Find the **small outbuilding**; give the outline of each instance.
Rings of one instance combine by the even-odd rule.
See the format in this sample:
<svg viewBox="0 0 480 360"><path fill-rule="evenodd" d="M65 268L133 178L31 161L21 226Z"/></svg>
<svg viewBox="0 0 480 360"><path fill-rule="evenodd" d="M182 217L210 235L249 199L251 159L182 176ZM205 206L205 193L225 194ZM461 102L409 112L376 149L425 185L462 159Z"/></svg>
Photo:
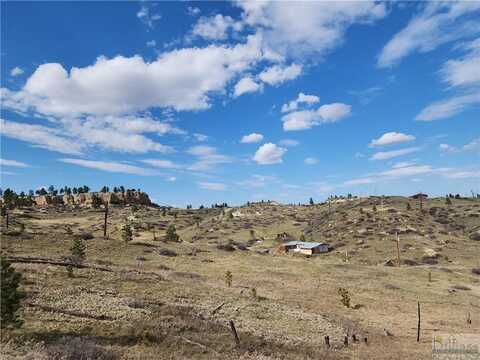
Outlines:
<svg viewBox="0 0 480 360"><path fill-rule="evenodd" d="M330 250L330 246L326 243L310 242L294 241L290 241L279 246L279 251L287 253L291 251L307 255L311 255L328 252Z"/></svg>

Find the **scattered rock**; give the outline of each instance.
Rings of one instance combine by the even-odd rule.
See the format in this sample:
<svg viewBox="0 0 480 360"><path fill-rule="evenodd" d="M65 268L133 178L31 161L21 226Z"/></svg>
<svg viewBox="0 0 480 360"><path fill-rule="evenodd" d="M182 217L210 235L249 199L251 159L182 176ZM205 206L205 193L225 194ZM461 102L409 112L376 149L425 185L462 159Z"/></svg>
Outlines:
<svg viewBox="0 0 480 360"><path fill-rule="evenodd" d="M159 252L160 255L164 256L173 257L177 256L177 253L175 251L168 249L161 249Z"/></svg>

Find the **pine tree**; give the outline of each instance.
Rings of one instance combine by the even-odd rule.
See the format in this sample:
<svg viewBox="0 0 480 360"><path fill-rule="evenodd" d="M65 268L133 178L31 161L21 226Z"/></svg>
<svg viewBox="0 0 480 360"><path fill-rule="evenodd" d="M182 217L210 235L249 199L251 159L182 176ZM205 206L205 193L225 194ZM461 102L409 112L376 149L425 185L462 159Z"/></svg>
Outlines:
<svg viewBox="0 0 480 360"><path fill-rule="evenodd" d="M133 240L133 235L131 227L129 223L127 223L123 225L122 230L122 239L127 243Z"/></svg>
<svg viewBox="0 0 480 360"><path fill-rule="evenodd" d="M165 239L167 241L178 242L179 240L179 236L176 232L176 230L175 225L171 224L167 229Z"/></svg>
<svg viewBox="0 0 480 360"><path fill-rule="evenodd" d="M411 206L410 203L407 203L406 210L409 211L411 210Z"/></svg>
<svg viewBox="0 0 480 360"><path fill-rule="evenodd" d="M312 199L311 197L309 201L310 205L314 205L313 197Z"/></svg>
<svg viewBox="0 0 480 360"><path fill-rule="evenodd" d="M23 322L18 313L21 308L21 301L25 296L19 289L21 278L21 274L15 271L15 270L11 265L4 257L0 257L1 271L1 293L0 291L1 300L0 305L1 309L0 324L3 329L9 326L17 327L21 326Z"/></svg>
<svg viewBox="0 0 480 360"><path fill-rule="evenodd" d="M86 248L85 244L81 238L74 238L72 242L72 245L70 249L72 262L79 264L83 262L85 260L86 256L85 252Z"/></svg>

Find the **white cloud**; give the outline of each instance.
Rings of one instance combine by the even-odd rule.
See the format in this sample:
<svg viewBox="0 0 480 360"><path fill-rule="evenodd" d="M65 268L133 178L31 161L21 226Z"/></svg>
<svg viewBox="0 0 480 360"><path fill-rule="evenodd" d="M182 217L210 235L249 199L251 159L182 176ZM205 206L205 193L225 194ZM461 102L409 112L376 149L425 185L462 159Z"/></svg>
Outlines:
<svg viewBox="0 0 480 360"><path fill-rule="evenodd" d="M256 188L263 187L269 182L275 181L276 179L275 177L255 174L251 175L250 179L245 180L237 182L237 184L243 186Z"/></svg>
<svg viewBox="0 0 480 360"><path fill-rule="evenodd" d="M471 171L467 170L468 171L457 170L451 169L451 170L444 172L443 176L444 176L451 179L459 179L476 178L480 178L480 170L475 170Z"/></svg>
<svg viewBox="0 0 480 360"><path fill-rule="evenodd" d="M122 163L118 162L113 162L98 161L79 159L63 158L58 160L65 163L66 163L108 172L121 173L140 175L156 175L157 173L149 169L142 168L135 166Z"/></svg>
<svg viewBox="0 0 480 360"><path fill-rule="evenodd" d="M324 104L316 110L307 110L295 111L287 114L282 117L283 127L284 131L292 131L309 129L315 126L326 123L332 123L338 121L347 116L351 113L351 106L341 103Z"/></svg>
<svg viewBox="0 0 480 360"><path fill-rule="evenodd" d="M13 160L1 159L0 157L0 166L7 166L24 168L29 167L29 165L25 163L19 161Z"/></svg>
<svg viewBox="0 0 480 360"><path fill-rule="evenodd" d="M221 164L230 163L234 160L229 156L218 153L217 149L211 146L201 145L197 145L199 146L194 146L188 149L187 153L196 157L197 157L197 161L195 163L188 167L188 170L193 171L204 171L209 170L215 166Z"/></svg>
<svg viewBox="0 0 480 360"><path fill-rule="evenodd" d="M389 67L398 63L401 59L415 51L425 53L433 50L439 45L462 38L471 36L473 34L479 32L478 25L475 21L466 20L461 22L456 20L479 10L480 10L480 2L471 1L458 1L454 2L431 2L425 3L424 9L421 14L414 17L405 28L398 33L386 44L381 53L378 60L379 67Z"/></svg>
<svg viewBox="0 0 480 360"><path fill-rule="evenodd" d="M148 46L146 47L155 47L156 45L156 41L154 40L149 40L151 41L147 41L146 45Z"/></svg>
<svg viewBox="0 0 480 360"><path fill-rule="evenodd" d="M299 94L296 99L291 101L288 103L283 105L281 111L283 113L292 111L297 110L299 104L311 104L318 103L319 101L319 97L314 95L307 95L303 93L299 93Z"/></svg>
<svg viewBox="0 0 480 360"><path fill-rule="evenodd" d="M167 178L167 181L172 182L174 182L178 179L174 176L171 176Z"/></svg>
<svg viewBox="0 0 480 360"><path fill-rule="evenodd" d="M202 142L206 141L207 139L208 141L208 136L200 133L194 133L193 135L197 141Z"/></svg>
<svg viewBox="0 0 480 360"><path fill-rule="evenodd" d="M455 96L444 100L435 102L427 106L417 115L415 119L421 121L432 121L452 117L462 112L473 105L480 104L480 91L465 95Z"/></svg>
<svg viewBox="0 0 480 360"><path fill-rule="evenodd" d="M10 72L10 75L14 77L17 76L22 75L24 72L25 71L21 68L17 66L18 67L14 67Z"/></svg>
<svg viewBox="0 0 480 360"><path fill-rule="evenodd" d="M300 58L313 55L320 57L342 43L347 28L356 23L368 23L384 17L386 13L385 4L372 1L342 1L334 2L312 1L297 2L291 1L252 1L238 1L236 5L243 9L243 16L244 22L263 34L264 42L264 47L283 57Z"/></svg>
<svg viewBox="0 0 480 360"><path fill-rule="evenodd" d="M469 50L469 53L464 57L460 59L447 61L443 66L441 72L443 76L443 80L452 86L468 86L478 84L480 83L480 37L463 48Z"/></svg>
<svg viewBox="0 0 480 360"><path fill-rule="evenodd" d="M470 151L480 150L480 138L476 138L469 143L463 146L463 150Z"/></svg>
<svg viewBox="0 0 480 360"><path fill-rule="evenodd" d="M313 157L308 157L304 159L304 163L308 165L313 165L318 164L318 159Z"/></svg>
<svg viewBox="0 0 480 360"><path fill-rule="evenodd" d="M201 10L197 7L193 7L189 6L188 8L187 6L187 11L190 16L196 16L200 14Z"/></svg>
<svg viewBox="0 0 480 360"><path fill-rule="evenodd" d="M214 190L219 191L226 190L227 186L226 185L222 183L212 182L199 182L198 184L200 188L210 190Z"/></svg>
<svg viewBox="0 0 480 360"><path fill-rule="evenodd" d="M372 155L373 156L369 159L376 160L384 160L392 158L409 154L415 152L419 151L421 149L418 147L409 147L411 148L406 148L398 150L389 151L383 152L378 152Z"/></svg>
<svg viewBox="0 0 480 360"><path fill-rule="evenodd" d="M266 165L282 163L283 162L282 157L287 151L287 149L278 146L272 143L267 143L259 147L254 156L253 160L262 165Z"/></svg>
<svg viewBox="0 0 480 360"><path fill-rule="evenodd" d="M262 134L255 133L251 133L251 134L243 136L241 139L241 143L254 143L262 141L264 137Z"/></svg>
<svg viewBox="0 0 480 360"><path fill-rule="evenodd" d="M433 170L431 166L427 165L410 165L412 166L407 166L395 168L379 173L380 176L392 177L395 178L406 177L424 174L431 173Z"/></svg>
<svg viewBox="0 0 480 360"><path fill-rule="evenodd" d="M407 135L402 133L392 132L388 132L383 134L380 138L372 140L369 146L372 147L382 146L408 142L415 140L415 137L411 135Z"/></svg>
<svg viewBox="0 0 480 360"><path fill-rule="evenodd" d="M242 95L242 94L255 92L260 91L263 89L263 85L256 82L249 76L247 76L238 81L234 88L234 97L237 97Z"/></svg>
<svg viewBox="0 0 480 360"><path fill-rule="evenodd" d="M410 166L415 165L415 162L413 161L405 161L396 163L391 167L394 169L401 168Z"/></svg>
<svg viewBox="0 0 480 360"><path fill-rule="evenodd" d="M445 143L443 143L439 145L439 150L447 152L454 152L458 150L455 147Z"/></svg>
<svg viewBox="0 0 480 360"><path fill-rule="evenodd" d="M293 64L287 67L283 67L279 65L275 65L265 70L259 74L259 79L268 84L273 86L278 85L286 81L293 80L301 74L302 70L302 66L297 64Z"/></svg>
<svg viewBox="0 0 480 360"><path fill-rule="evenodd" d="M299 141L291 139L283 139L278 142L279 145L287 147L292 147L297 146L301 143Z"/></svg>
<svg viewBox="0 0 480 360"><path fill-rule="evenodd" d="M155 3L152 7L152 5L148 3L143 3L139 11L137 13L137 17L146 25L151 29L153 29L156 21L160 20L161 19L161 15L152 11L154 7Z"/></svg>
<svg viewBox="0 0 480 360"><path fill-rule="evenodd" d="M178 169L183 167L177 164L176 164L169 160L157 159L145 159L140 161L142 162L149 165L160 168L173 169Z"/></svg>
<svg viewBox="0 0 480 360"><path fill-rule="evenodd" d="M37 147L66 154L78 155L82 153L82 146L74 140L61 135L57 129L39 125L34 125L9 121L0 118L0 132L3 136L30 143L33 147Z"/></svg>
<svg viewBox="0 0 480 360"><path fill-rule="evenodd" d="M178 111L207 109L210 105L210 95L222 92L233 78L250 67L263 57L258 37L249 36L247 42L231 46L210 46L203 48L186 48L163 53L153 62L146 62L141 56L126 57L120 56L110 59L100 56L93 65L81 68L72 68L69 73L58 63L41 64L28 80L22 90L17 92L2 89L3 107L24 112L31 110L44 115L63 116L78 116L82 114L107 115L132 113L152 108L173 108Z"/></svg>
<svg viewBox="0 0 480 360"><path fill-rule="evenodd" d="M240 31L244 25L240 22L236 22L229 16L224 16L220 14L216 15L211 17L201 17L198 21L194 26L192 30L192 34L196 36L201 37L208 40L225 40L228 36L228 31L231 29L235 31Z"/></svg>
<svg viewBox="0 0 480 360"><path fill-rule="evenodd" d="M349 180L344 182L343 185L349 187L347 186L364 185L374 183L376 180L373 178L357 178L359 179L355 179Z"/></svg>

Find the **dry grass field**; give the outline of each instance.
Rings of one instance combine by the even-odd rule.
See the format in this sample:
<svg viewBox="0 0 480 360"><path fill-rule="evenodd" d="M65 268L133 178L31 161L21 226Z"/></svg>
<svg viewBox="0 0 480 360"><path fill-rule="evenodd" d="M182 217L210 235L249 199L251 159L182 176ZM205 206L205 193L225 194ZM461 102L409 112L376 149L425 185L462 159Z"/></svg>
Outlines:
<svg viewBox="0 0 480 360"><path fill-rule="evenodd" d="M192 210L170 209L164 215L162 209L149 207L110 207L108 239L103 239L103 210L56 207L19 209L11 211L9 229L2 224L2 252L23 275L22 289L26 292L23 314L25 322L21 328L2 331L2 359L420 359L431 358L432 333L480 333L480 276L471 270L480 267L480 243L472 235L480 228L480 199L455 199L448 206L443 198L424 201L421 211L418 201L401 197L387 197L346 200L310 206L293 206L259 203L237 208ZM276 235L284 232L296 240L303 235L307 241L328 242L333 248L331 252L310 257L275 252L280 242ZM75 237L85 238L86 258L83 268L75 268L70 278L63 263ZM181 242L166 242L162 239L169 224L175 224ZM133 240L127 243L122 240L121 228L128 217L133 225ZM422 305L421 341L417 343L417 301ZM352 306L344 306L338 293L340 287L348 290ZM233 319L241 344L236 346L228 321ZM401 267L397 263L397 233L399 237ZM330 336L331 348L325 346L324 336ZM231 285L226 282L226 271L231 272ZM348 346L343 345L345 335L349 340ZM360 341L352 342L352 334Z"/></svg>

